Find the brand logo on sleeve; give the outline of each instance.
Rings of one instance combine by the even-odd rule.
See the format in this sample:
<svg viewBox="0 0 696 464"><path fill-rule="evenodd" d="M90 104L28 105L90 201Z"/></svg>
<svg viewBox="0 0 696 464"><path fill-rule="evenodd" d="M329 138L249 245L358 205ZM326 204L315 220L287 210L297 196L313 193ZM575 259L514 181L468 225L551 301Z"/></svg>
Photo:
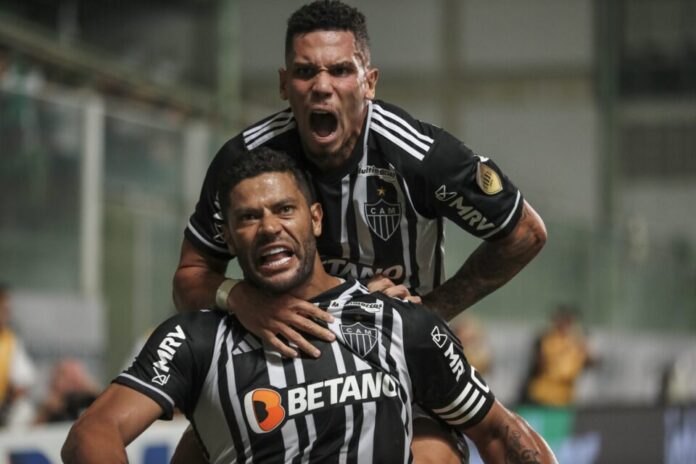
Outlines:
<svg viewBox="0 0 696 464"><path fill-rule="evenodd" d="M448 339L447 335L441 333L438 326L434 326L431 332L431 335L434 342L439 348L443 348Z"/></svg>
<svg viewBox="0 0 696 464"><path fill-rule="evenodd" d="M496 227L494 223L488 221L483 215L483 214L472 206L464 203L464 198L455 192L446 192L446 185L441 185L435 192L435 196L438 200L446 203L451 207L456 209L456 213L463 221L467 222L470 227L474 228L478 231L482 231ZM485 167L489 169L497 176L491 168Z"/></svg>
<svg viewBox="0 0 696 464"><path fill-rule="evenodd" d="M152 379L152 382L163 386L168 382L170 375L169 373L170 369L169 363L175 354L177 349L186 338L185 334L180 325L177 325L173 331L169 332L160 344L157 351L158 359L153 365L155 375Z"/></svg>
<svg viewBox="0 0 696 464"><path fill-rule="evenodd" d="M502 182L498 174L490 167L482 162L479 162L477 167L476 180L482 191L488 195L493 195L498 193L503 190Z"/></svg>

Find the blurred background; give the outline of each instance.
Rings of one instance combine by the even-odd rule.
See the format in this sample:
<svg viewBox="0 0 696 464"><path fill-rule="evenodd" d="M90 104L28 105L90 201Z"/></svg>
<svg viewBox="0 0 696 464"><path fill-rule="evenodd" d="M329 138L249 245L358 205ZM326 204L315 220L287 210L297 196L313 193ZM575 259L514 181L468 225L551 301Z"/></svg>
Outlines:
<svg viewBox="0 0 696 464"><path fill-rule="evenodd" d="M581 407L649 408L657 405L691 403L696 399L696 107L696 0L351 0L368 16L373 64L381 69L378 97L400 105L416 117L448 129L479 154L492 157L515 182L546 223L550 240L537 258L511 282L470 310L487 339L492 357L488 378L499 398L510 403L518 402L534 351L534 341L560 303L573 305L589 349L600 362L579 376L575 404ZM205 169L220 145L243 127L284 106L278 95L277 69L282 66L286 18L304 2L293 0L3 0L0 4L0 280L11 287L12 324L38 369L36 385L47 385L51 367L64 358L77 358L103 386L125 365L140 336L173 312L171 284L184 228L197 199ZM452 226L447 229L447 270L454 273L478 242ZM696 413L686 408L676 418L657 420L664 427L674 422L696 442ZM692 372L680 394L669 383L678 364ZM32 396L40 397L48 387L35 387ZM696 462L694 447L684 462Z"/></svg>

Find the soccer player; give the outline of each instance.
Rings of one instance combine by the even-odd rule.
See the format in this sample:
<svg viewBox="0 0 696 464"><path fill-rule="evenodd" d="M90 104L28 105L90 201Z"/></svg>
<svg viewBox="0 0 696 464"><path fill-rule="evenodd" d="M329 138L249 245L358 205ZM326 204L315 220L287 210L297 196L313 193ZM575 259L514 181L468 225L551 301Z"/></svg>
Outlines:
<svg viewBox="0 0 696 464"><path fill-rule="evenodd" d="M287 155L262 147L252 153L233 156L235 169L225 176L220 197L224 223L223 233L229 250L237 256L246 281L260 291L275 295L288 293L332 314L335 320L326 327L337 337L333 342L315 341L322 357L284 358L243 327L235 316L221 310L181 313L158 326L136 359L74 424L61 453L66 464L126 462L125 446L159 417L170 418L176 406L184 412L194 427L211 463L257 462L360 463L410 463L411 405L414 401L472 439L485 462L556 462L544 440L521 419L496 401L488 385L467 362L459 342L442 319L420 305L372 292L348 275L345 280L325 273L317 253L315 238L322 232L322 206L311 202L310 188L302 173Z"/></svg>
<svg viewBox="0 0 696 464"><path fill-rule="evenodd" d="M189 310L216 305L234 312L243 325L285 356L296 356L298 350L317 357L321 351L306 340L300 332L329 341L334 335L311 319L331 321L330 313L291 295L269 296L244 280L240 283L225 279L225 269L232 256L222 237L223 224L217 185L235 153L265 145L289 153L311 176L311 183L324 210L323 233L316 245L325 268L330 274L364 280L377 276L367 287L384 291L391 296L405 296L406 288L447 321L508 281L536 255L547 239L543 222L493 160L477 155L445 130L417 120L395 105L375 99L379 70L371 65L369 41L364 14L338 1L319 1L301 7L289 18L285 42L285 66L279 73L281 97L289 102L290 108L263 119L227 142L219 151L208 170L197 207L186 228L179 265L174 278L174 297L178 310ZM452 277L444 279L444 217L484 240ZM436 443L425 441L430 456L435 456Z"/></svg>

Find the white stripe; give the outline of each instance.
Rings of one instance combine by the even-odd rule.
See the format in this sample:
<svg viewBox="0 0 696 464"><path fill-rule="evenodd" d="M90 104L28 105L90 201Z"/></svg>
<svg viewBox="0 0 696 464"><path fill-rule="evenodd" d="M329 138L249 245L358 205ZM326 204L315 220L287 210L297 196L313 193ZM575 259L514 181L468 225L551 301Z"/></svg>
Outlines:
<svg viewBox="0 0 696 464"><path fill-rule="evenodd" d="M234 363L229 358L226 366L227 376L228 392L222 392L229 396L237 426L244 444L245 462L250 464L253 462L253 458L250 440L247 431L247 427L244 419L243 408L236 390L236 378L234 368ZM227 335L227 346L230 347L234 346L231 330ZM231 440L228 434L228 440Z"/></svg>
<svg viewBox="0 0 696 464"><path fill-rule="evenodd" d="M423 161L424 155L413 148L402 140L398 138L386 129L373 122L371 129L378 133L382 135L389 140L417 159Z"/></svg>
<svg viewBox="0 0 696 464"><path fill-rule="evenodd" d="M372 235L369 228L364 206L368 202L367 193L367 176L357 176L354 188L353 204L356 220L356 225L359 248L359 256L360 262L365 264L374 265L375 255L372 239ZM363 153L359 165L361 169L366 169L368 158L368 151L367 147L368 133L364 137ZM370 125L371 110L368 108L368 121L366 127Z"/></svg>
<svg viewBox="0 0 696 464"><path fill-rule="evenodd" d="M413 137L397 125L387 120L379 114L375 114L374 119L378 121L387 129L389 129L399 134L402 138L411 143L422 150L427 153L430 148L430 146Z"/></svg>
<svg viewBox="0 0 696 464"><path fill-rule="evenodd" d="M270 132L278 128L282 128L289 124L292 120L292 116L291 116L283 120L276 121L269 125L263 130L244 138L244 142L248 145L265 134Z"/></svg>
<svg viewBox="0 0 696 464"><path fill-rule="evenodd" d="M232 463L237 457L236 450L231 446L230 433L230 426L227 422L221 402L218 380L219 373L218 364L222 346L225 336L226 329L225 318L223 318L218 325L210 367L206 375L200 397L193 414L193 421L205 448L211 453L211 462L222 460ZM229 396L229 391L223 393Z"/></svg>
<svg viewBox="0 0 696 464"><path fill-rule="evenodd" d="M506 219L501 225L482 237L483 240L493 235L504 228L509 222L512 218L516 210L520 200L521 196L519 189L516 196L515 203L510 213Z"/></svg>
<svg viewBox="0 0 696 464"><path fill-rule="evenodd" d="M393 323L390 352L391 357L395 360L397 369L397 374L400 385L404 388L406 395L406 401L402 401L402 410L401 414L407 437L404 450L403 449L404 456L408 457L410 453L410 445L412 438L412 411L411 406L413 395L411 377L407 369L407 364L405 354L403 331L403 321L399 312L393 309L392 314ZM418 375L418 373L413 374Z"/></svg>
<svg viewBox="0 0 696 464"><path fill-rule="evenodd" d="M305 421L308 434L308 445L303 449L302 463L308 463L312 449L317 437L316 434L316 428L314 422L314 414L305 415ZM293 359L293 366L295 370L297 384L303 384L306 380L302 361L303 360L299 357Z"/></svg>
<svg viewBox="0 0 696 464"><path fill-rule="evenodd" d="M347 223L346 219L349 205L350 205L350 177L347 176L342 179L341 192L341 236L342 258L349 260L350 258L350 250L348 238Z"/></svg>
<svg viewBox="0 0 696 464"><path fill-rule="evenodd" d="M270 385L279 389L283 389L287 387L287 379L286 379L281 356L277 352L266 350L265 355ZM281 432L285 449L284 462L290 464L295 456L299 455L299 445L298 434L295 419L288 419L285 424L281 427Z"/></svg>
<svg viewBox="0 0 696 464"><path fill-rule="evenodd" d="M441 418L445 420L450 420L459 417L467 411L477 399L481 394L479 390L474 389L471 395L463 405L453 412L449 414L444 415L440 415Z"/></svg>
<svg viewBox="0 0 696 464"><path fill-rule="evenodd" d="M448 413L455 408L468 396L473 384L468 381L466 386L459 396L449 404L442 408L434 408L433 412L439 415Z"/></svg>
<svg viewBox="0 0 696 464"><path fill-rule="evenodd" d="M353 425L354 421L353 414L353 407L349 405L343 407L344 409L346 418L345 423L345 428L344 441L339 452L339 463L345 464L347 461L347 455L350 441L351 441L353 433ZM344 361L338 342L330 343L336 364L338 374L341 375L346 373L345 361ZM343 339L339 322L341 320L340 313L330 325L335 334ZM339 299L346 298L346 292L344 292ZM342 343L346 343L344 339Z"/></svg>
<svg viewBox="0 0 696 464"><path fill-rule="evenodd" d="M123 377L135 382L142 386L143 386L155 392L162 397L171 404L172 408L176 407L174 400L165 392L127 373L123 373L118 376Z"/></svg>
<svg viewBox="0 0 696 464"><path fill-rule="evenodd" d="M207 246L219 252L229 254L229 250L212 243L209 241L198 232L189 220L187 227L195 236Z"/></svg>
<svg viewBox="0 0 696 464"><path fill-rule="evenodd" d="M405 279L404 284L410 287L411 283L412 268L411 265L411 244L409 232L409 222L407 216L406 211L402 211L400 230L402 242L402 248L404 268L404 275ZM394 184L397 194L399 203L406 208L410 205L412 210L415 211L408 192L403 191L399 182L395 182ZM390 169L396 169L391 164L390 163ZM405 179L402 179L405 185ZM418 245L418 240L415 245ZM418 221L415 226L417 227Z"/></svg>
<svg viewBox="0 0 696 464"><path fill-rule="evenodd" d="M446 421L450 424L455 425L459 425L464 423L468 421L477 414L486 401L486 397L484 395L479 401L475 407L471 411L471 412L461 419L454 421Z"/></svg>
<svg viewBox="0 0 696 464"><path fill-rule="evenodd" d="M283 127L273 131L269 132L255 140L253 143L247 145L247 149L251 150L261 145L265 142L283 133L293 129L297 126L294 120Z"/></svg>
<svg viewBox="0 0 696 464"><path fill-rule="evenodd" d="M292 114L291 110L286 110L278 113L265 122L252 127L243 132L242 134L245 139L250 136L260 131L269 125L281 118L290 119L292 118Z"/></svg>
<svg viewBox="0 0 696 464"><path fill-rule="evenodd" d="M375 104L374 106L376 111L385 116L399 123L408 130L414 135L428 144L431 144L435 141L432 138L420 132L410 124L400 117L394 113L386 110L379 105Z"/></svg>

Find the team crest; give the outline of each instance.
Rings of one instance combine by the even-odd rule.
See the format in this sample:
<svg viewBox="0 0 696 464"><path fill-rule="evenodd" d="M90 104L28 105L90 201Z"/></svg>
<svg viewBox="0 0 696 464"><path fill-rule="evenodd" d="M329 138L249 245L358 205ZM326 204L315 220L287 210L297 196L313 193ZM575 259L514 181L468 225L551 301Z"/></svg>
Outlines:
<svg viewBox="0 0 696 464"><path fill-rule="evenodd" d="M378 339L377 329L368 327L359 322L348 326L341 325L341 331L346 344L354 351L362 357L364 358L374 347Z"/></svg>
<svg viewBox="0 0 696 464"><path fill-rule="evenodd" d="M401 205L397 203L395 204L389 203L381 198L377 202L364 205L364 211L368 225L373 232L383 240L387 241L399 227L401 218Z"/></svg>

